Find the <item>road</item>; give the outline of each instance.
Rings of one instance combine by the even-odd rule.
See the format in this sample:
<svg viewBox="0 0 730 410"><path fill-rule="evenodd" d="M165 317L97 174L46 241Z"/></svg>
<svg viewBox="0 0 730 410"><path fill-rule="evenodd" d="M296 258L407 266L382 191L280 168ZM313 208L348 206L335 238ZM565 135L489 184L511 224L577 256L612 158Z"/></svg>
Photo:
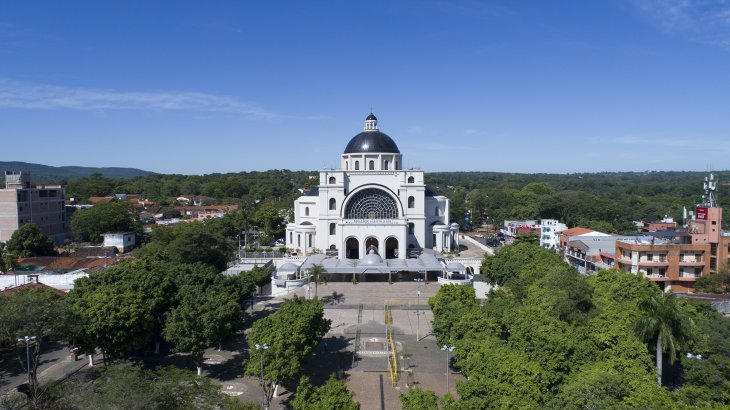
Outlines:
<svg viewBox="0 0 730 410"><path fill-rule="evenodd" d="M87 357L81 358L74 362L69 356L68 346L65 342L53 341L46 341L42 349L42 353L39 359L38 374L40 379L58 379L76 371L88 363ZM27 382L27 373L24 366L26 358L25 351L22 352L23 365L19 362L18 355L13 351L0 354L0 394L4 394Z"/></svg>

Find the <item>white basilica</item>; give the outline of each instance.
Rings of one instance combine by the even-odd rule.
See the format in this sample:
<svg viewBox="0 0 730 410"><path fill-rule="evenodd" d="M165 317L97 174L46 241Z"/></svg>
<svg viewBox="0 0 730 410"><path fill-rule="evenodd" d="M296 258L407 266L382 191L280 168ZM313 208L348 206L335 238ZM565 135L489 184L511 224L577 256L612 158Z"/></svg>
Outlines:
<svg viewBox="0 0 730 410"><path fill-rule="evenodd" d="M449 222L449 199L435 193L424 184L423 170L404 169L402 155L393 139L378 129L377 119L372 113L366 118L364 130L349 141L341 157L341 169L320 171L319 186L295 201L294 208L295 221L286 226L286 246L303 254L322 253L337 254L339 260L352 260L353 267L358 259L381 265L391 261L404 267L411 265L395 261L406 259L408 255L418 255L422 249L431 249L437 252L448 252L454 247L458 248L458 224Z"/></svg>

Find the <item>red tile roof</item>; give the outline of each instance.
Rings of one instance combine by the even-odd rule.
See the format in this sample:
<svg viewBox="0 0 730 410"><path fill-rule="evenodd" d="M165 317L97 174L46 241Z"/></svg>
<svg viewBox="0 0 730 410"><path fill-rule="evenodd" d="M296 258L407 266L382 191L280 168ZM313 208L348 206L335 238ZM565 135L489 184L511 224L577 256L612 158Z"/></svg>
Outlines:
<svg viewBox="0 0 730 410"><path fill-rule="evenodd" d="M557 232L562 235L571 236L583 235L584 234L595 232L596 231L587 228L579 227L576 227L565 230Z"/></svg>

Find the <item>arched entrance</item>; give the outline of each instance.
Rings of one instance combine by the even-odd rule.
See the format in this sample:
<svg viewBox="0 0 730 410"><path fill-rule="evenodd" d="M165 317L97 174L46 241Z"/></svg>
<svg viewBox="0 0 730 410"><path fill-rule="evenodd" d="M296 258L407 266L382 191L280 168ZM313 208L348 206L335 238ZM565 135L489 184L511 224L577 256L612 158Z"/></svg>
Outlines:
<svg viewBox="0 0 730 410"><path fill-rule="evenodd" d="M346 258L349 259L359 259L359 241L355 238L348 238L346 242Z"/></svg>
<svg viewBox="0 0 730 410"><path fill-rule="evenodd" d="M398 258L398 240L394 237L389 237L385 243L385 259L391 259Z"/></svg>
<svg viewBox="0 0 730 410"><path fill-rule="evenodd" d="M369 254L371 249L375 250L375 254L376 253L380 254L379 249L379 241L376 239L378 238L370 237L366 239L365 246L365 254Z"/></svg>

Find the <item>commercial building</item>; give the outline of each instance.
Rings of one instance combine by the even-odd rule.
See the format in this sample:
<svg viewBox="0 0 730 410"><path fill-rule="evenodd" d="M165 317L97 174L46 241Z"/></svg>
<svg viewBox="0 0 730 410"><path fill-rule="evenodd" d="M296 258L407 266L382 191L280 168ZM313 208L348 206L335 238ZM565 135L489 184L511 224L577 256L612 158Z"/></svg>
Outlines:
<svg viewBox="0 0 730 410"><path fill-rule="evenodd" d="M716 196L716 182L711 174L709 179L705 178L703 200L694 210L682 231L664 231L650 232L634 239L620 240L616 242L616 264L619 269L645 276L656 282L664 289L679 293L692 293L697 278L717 272L722 266L727 265L730 252L730 232L721 231L722 215L722 208L717 205Z"/></svg>
<svg viewBox="0 0 730 410"><path fill-rule="evenodd" d="M30 173L25 172L5 171L5 189L0 189L0 241L8 241L16 230L26 224L33 223L37 225L44 234L52 238L57 243L61 243L65 239L68 227L65 208L65 190L58 185L50 185L30 186Z"/></svg>

